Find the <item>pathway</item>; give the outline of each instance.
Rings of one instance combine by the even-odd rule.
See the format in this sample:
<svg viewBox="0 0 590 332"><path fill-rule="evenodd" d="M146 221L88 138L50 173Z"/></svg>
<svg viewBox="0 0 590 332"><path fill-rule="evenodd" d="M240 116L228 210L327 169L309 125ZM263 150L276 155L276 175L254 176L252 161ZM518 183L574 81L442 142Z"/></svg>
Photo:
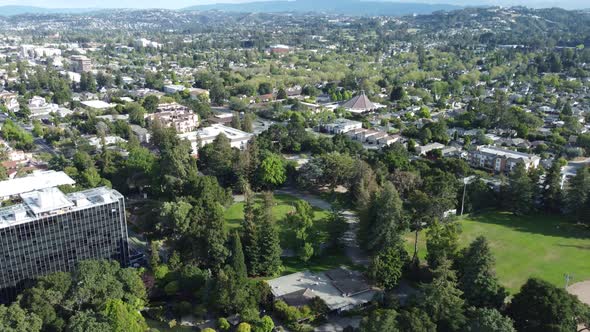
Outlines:
<svg viewBox="0 0 590 332"><path fill-rule="evenodd" d="M358 245L357 240L357 235L359 224L359 219L355 212L351 210L345 210L341 212L349 225L349 229L344 234L341 240L345 246L345 250L346 254L352 262L353 264L358 265L368 266L369 260L367 256ZM284 194L293 196L306 201L313 206L328 211L332 209L332 204L323 199L311 194L302 192L292 188L284 188L275 191L276 194Z"/></svg>

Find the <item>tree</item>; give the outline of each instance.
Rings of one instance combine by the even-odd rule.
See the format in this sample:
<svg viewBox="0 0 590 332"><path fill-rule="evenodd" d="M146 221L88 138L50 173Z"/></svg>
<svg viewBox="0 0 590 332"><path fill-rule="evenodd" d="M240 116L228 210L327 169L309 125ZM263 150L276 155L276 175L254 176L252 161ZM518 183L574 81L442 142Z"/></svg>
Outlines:
<svg viewBox="0 0 590 332"><path fill-rule="evenodd" d="M245 322L241 322L237 327L236 332L251 332L252 328L251 325Z"/></svg>
<svg viewBox="0 0 590 332"><path fill-rule="evenodd" d="M150 265L152 269L153 270L157 269L160 263L160 244L156 241L151 241L150 244Z"/></svg>
<svg viewBox="0 0 590 332"><path fill-rule="evenodd" d="M582 304L576 296L569 294L566 290L557 287L545 281L535 278L530 278L521 288L520 292L514 296L507 310L508 315L514 320L514 326L518 332L549 331L576 331L577 324L585 321L583 320L588 318L589 309L587 305Z"/></svg>
<svg viewBox="0 0 590 332"><path fill-rule="evenodd" d="M381 192L374 195L367 213L363 213L363 217L361 220L361 229L364 243L367 249L375 253L383 251L391 247L395 247L403 242L403 234L408 227L402 215L402 202L396 189L391 182L386 182Z"/></svg>
<svg viewBox="0 0 590 332"><path fill-rule="evenodd" d="M234 152L229 139L225 134L219 134L213 141L213 142L199 149L199 167L204 174L215 176L222 185L225 186L233 182L234 178L232 165L234 157Z"/></svg>
<svg viewBox="0 0 590 332"><path fill-rule="evenodd" d="M405 92L403 87L399 85L396 85L392 90L390 94L390 100L393 102L399 101L403 99L405 96Z"/></svg>
<svg viewBox="0 0 590 332"><path fill-rule="evenodd" d="M258 209L256 214L257 236L257 243L259 252L258 263L259 267L257 272L262 275L270 276L275 275L280 272L281 265L281 261L280 257L282 252L280 245L279 232L274 220L272 208L274 204L272 194L270 193L264 193L264 205Z"/></svg>
<svg viewBox="0 0 590 332"><path fill-rule="evenodd" d="M406 310L401 311L398 317L398 321L399 327L400 332L413 332L417 331L430 332L436 332L436 324L434 324L429 316L423 311L415 307L411 307Z"/></svg>
<svg viewBox="0 0 590 332"><path fill-rule="evenodd" d="M244 253L247 270L250 275L257 275L259 268L258 260L259 258L258 235L257 231L258 229L256 222L256 208L254 200L254 196L247 182L245 188L243 189L244 195L244 220L242 226L243 230L242 241L244 249Z"/></svg>
<svg viewBox="0 0 590 332"><path fill-rule="evenodd" d="M18 304L14 303L9 306L0 305L0 331L29 332L36 332L41 331L43 321L35 313L24 310Z"/></svg>
<svg viewBox="0 0 590 332"><path fill-rule="evenodd" d="M273 89L271 83L267 82L264 82L260 83L258 88L258 92L260 95L264 95L272 93Z"/></svg>
<svg viewBox="0 0 590 332"><path fill-rule="evenodd" d="M235 232L232 238L232 246L230 260L230 265L233 269L239 278L247 278L247 270L244 255L240 238L238 232Z"/></svg>
<svg viewBox="0 0 590 332"><path fill-rule="evenodd" d="M442 261L454 259L458 252L458 238L460 231L459 224L454 221L442 223L435 219L434 221L427 231L427 239L426 244L427 250L427 254L426 258L428 262L429 267L434 270L438 268Z"/></svg>
<svg viewBox="0 0 590 332"><path fill-rule="evenodd" d="M100 314L95 313L90 311L81 311L74 314L69 320L67 327L67 332L101 332L111 330L111 327L108 321Z"/></svg>
<svg viewBox="0 0 590 332"><path fill-rule="evenodd" d="M128 304L118 299L108 299L102 313L107 318L110 323L111 328L110 331L117 332L144 332L148 327L143 317L139 311Z"/></svg>
<svg viewBox="0 0 590 332"><path fill-rule="evenodd" d="M275 326L273 321L271 317L266 315L261 318L260 322L257 323L255 327L255 331L258 332L271 332L274 330Z"/></svg>
<svg viewBox="0 0 590 332"><path fill-rule="evenodd" d="M398 314L395 310L389 309L378 309L371 312L368 316L363 318L360 324L359 329L360 332L399 332L397 321Z"/></svg>
<svg viewBox="0 0 590 332"><path fill-rule="evenodd" d="M502 315L498 310L491 308L473 308L470 312L470 317L466 329L467 332L516 332L513 325L513 321L509 318Z"/></svg>
<svg viewBox="0 0 590 332"><path fill-rule="evenodd" d="M566 204L567 212L575 217L578 222L590 223L590 218L588 217L590 214L590 168L586 167L578 170L575 176L569 181L566 193Z"/></svg>
<svg viewBox="0 0 590 332"><path fill-rule="evenodd" d="M136 103L127 103L125 106L125 112L130 115L129 116L129 122L136 125L145 126L145 120L146 110L140 105Z"/></svg>
<svg viewBox="0 0 590 332"><path fill-rule="evenodd" d="M155 95L149 95L144 98L142 105L147 112L152 113L156 112L157 108L159 104L159 100L157 96Z"/></svg>
<svg viewBox="0 0 590 332"><path fill-rule="evenodd" d="M302 261L307 261L313 256L313 248L308 241L313 225L314 212L311 206L308 202L299 199L295 204L295 212L286 217L287 224L291 229L296 240L296 251Z"/></svg>
<svg viewBox="0 0 590 332"><path fill-rule="evenodd" d="M288 98L288 97L287 93L285 89L281 87L281 88L278 89L277 96L277 100L283 100Z"/></svg>
<svg viewBox="0 0 590 332"><path fill-rule="evenodd" d="M408 259L408 255L404 247L397 244L395 247L386 248L378 253L377 255L372 258L368 273L370 277L377 285L386 289L393 289L397 284L402 275L402 270Z"/></svg>
<svg viewBox="0 0 590 332"><path fill-rule="evenodd" d="M420 299L419 305L437 325L439 331L459 331L463 326L465 322L464 309L464 301L462 298L462 292L457 287L456 276L454 271L450 268L451 264L449 260L445 259L439 262L437 269L433 271L434 279L430 284L421 285L422 296Z"/></svg>
<svg viewBox="0 0 590 332"><path fill-rule="evenodd" d="M513 170L509 177L507 196L507 205L510 211L517 215L524 215L529 213L533 208L534 200L533 202L534 185L528 175L527 171L522 163L519 163Z"/></svg>
<svg viewBox="0 0 590 332"><path fill-rule="evenodd" d="M231 124L232 127L236 129L241 129L242 127L240 116L241 115L237 112L233 112Z"/></svg>
<svg viewBox="0 0 590 332"><path fill-rule="evenodd" d="M253 114L249 113L245 113L244 116L241 129L246 132L251 133L253 132Z"/></svg>
<svg viewBox="0 0 590 332"><path fill-rule="evenodd" d="M377 191L378 187L375 174L370 165L364 161L360 160L356 162L355 170L356 170L350 189L351 195L358 209L366 209L370 203L371 196Z"/></svg>
<svg viewBox="0 0 590 332"><path fill-rule="evenodd" d="M487 241L484 236L480 236L471 243L468 248L463 250L458 261L459 271L459 287L464 293L464 297L469 304L476 307L501 308L507 295L507 291L500 285L494 271L494 258Z"/></svg>
<svg viewBox="0 0 590 332"><path fill-rule="evenodd" d="M284 164L282 159L278 154L269 153L263 160L260 166L259 170L260 174L260 178L265 187L270 188L279 186L283 184L286 180L286 173Z"/></svg>

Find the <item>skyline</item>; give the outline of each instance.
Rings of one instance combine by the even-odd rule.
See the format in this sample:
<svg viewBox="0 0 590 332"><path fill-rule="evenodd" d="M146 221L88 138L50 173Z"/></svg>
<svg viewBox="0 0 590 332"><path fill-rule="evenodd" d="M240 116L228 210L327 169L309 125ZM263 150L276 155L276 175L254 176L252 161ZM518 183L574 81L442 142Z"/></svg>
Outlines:
<svg viewBox="0 0 590 332"><path fill-rule="evenodd" d="M53 1L41 0L0 0L0 6L30 6L48 8L99 8L103 9L112 8L123 8L146 9L150 8L175 9L179 9L197 5L201 5L221 3L232 3L263 2L268 0L169 0L164 4L158 0L86 0L82 1L66 0L57 0ZM375 1L394 2L408 2L438 4L447 4L465 6L474 6L491 5L508 6L521 5L538 8L545 7L559 7L567 9L579 9L590 8L590 4L583 0L546 1L546 0L481 0L474 1L462 0L405 0L401 1L377 0Z"/></svg>

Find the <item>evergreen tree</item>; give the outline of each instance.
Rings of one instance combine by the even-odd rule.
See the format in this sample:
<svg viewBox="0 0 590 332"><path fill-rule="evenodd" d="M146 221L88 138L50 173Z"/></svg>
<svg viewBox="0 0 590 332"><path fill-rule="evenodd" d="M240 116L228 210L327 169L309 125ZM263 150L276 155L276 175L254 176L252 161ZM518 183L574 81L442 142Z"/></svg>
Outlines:
<svg viewBox="0 0 590 332"><path fill-rule="evenodd" d="M247 278L247 270L244 255L240 238L238 232L235 232L232 238L232 247L230 261L230 265L233 269L239 278Z"/></svg>
<svg viewBox="0 0 590 332"><path fill-rule="evenodd" d="M577 222L590 223L590 168L583 168L578 170L577 174L569 181L566 197L566 203L567 211L576 218Z"/></svg>
<svg viewBox="0 0 590 332"><path fill-rule="evenodd" d="M201 244L200 251L200 257L206 266L212 267L217 269L221 267L228 254L228 251L225 245L227 236L225 229L225 221L222 206L217 202L208 200L204 202L203 211L203 228L200 232L197 242Z"/></svg>
<svg viewBox="0 0 590 332"><path fill-rule="evenodd" d="M552 166L547 173L545 179L543 189L543 203L544 207L547 212L556 213L560 212L562 206L563 196L561 188L561 166L558 162L554 162Z"/></svg>
<svg viewBox="0 0 590 332"><path fill-rule="evenodd" d="M466 301L471 305L477 307L501 308L507 295L506 291L499 283L494 271L494 258L487 241L482 235L473 241L462 253L458 263L459 267L459 285L464 294Z"/></svg>
<svg viewBox="0 0 590 332"><path fill-rule="evenodd" d="M516 332L513 325L513 321L508 317L503 316L498 310L489 308L475 308L469 311L470 318L466 328L466 332Z"/></svg>
<svg viewBox="0 0 590 332"><path fill-rule="evenodd" d="M457 284L455 272L450 268L451 264L449 260L443 259L434 273L434 280L429 284L425 284L421 286L422 296L420 300L420 306L436 324L439 331L459 331L463 326L465 322L463 293L457 288Z"/></svg>
<svg viewBox="0 0 590 332"><path fill-rule="evenodd" d="M246 183L243 190L245 199L244 208L244 213L242 243L243 244L245 260L249 274L254 276L257 275L260 269L258 262L259 255L258 238L256 222L256 208L254 199L254 195L250 189L249 185Z"/></svg>
<svg viewBox="0 0 590 332"><path fill-rule="evenodd" d="M510 211L517 215L525 215L529 213L533 207L534 184L532 182L523 164L519 163L512 172L509 177L507 196L507 206Z"/></svg>
<svg viewBox="0 0 590 332"><path fill-rule="evenodd" d="M246 113L242 122L242 126L241 129L246 132L251 133L253 132L253 115L250 113Z"/></svg>
<svg viewBox="0 0 590 332"><path fill-rule="evenodd" d="M434 324L429 316L423 311L415 307L411 307L406 310L402 311L398 317L399 328L400 332L436 332L436 324Z"/></svg>
<svg viewBox="0 0 590 332"><path fill-rule="evenodd" d="M258 209L256 215L257 237L257 242L259 253L258 260L259 270L259 274L269 276L275 275L280 272L281 264L280 256L282 251L280 246L279 231L275 223L272 209L274 204L272 193L264 193L264 201L263 206Z"/></svg>
<svg viewBox="0 0 590 332"><path fill-rule="evenodd" d="M387 248L396 246L403 241L402 237L408 226L402 216L402 202L396 189L392 183L387 182L381 191L374 196L362 225L365 244L368 250L372 252L379 252Z"/></svg>

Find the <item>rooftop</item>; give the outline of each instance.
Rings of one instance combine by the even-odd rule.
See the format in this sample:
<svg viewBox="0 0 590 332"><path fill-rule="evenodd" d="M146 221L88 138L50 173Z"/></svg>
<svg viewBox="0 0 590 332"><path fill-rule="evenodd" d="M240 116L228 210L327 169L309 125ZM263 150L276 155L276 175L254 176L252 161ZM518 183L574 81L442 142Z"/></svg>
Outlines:
<svg viewBox="0 0 590 332"><path fill-rule="evenodd" d="M83 104L85 106L96 109L106 109L114 107L112 104L107 103L103 101L97 100L90 100L86 101L82 101L81 104Z"/></svg>
<svg viewBox="0 0 590 332"><path fill-rule="evenodd" d="M520 159L531 159L531 160L539 158L538 156L511 150L501 148L492 146L481 146L478 150L483 153L486 153L498 156L503 156L507 158Z"/></svg>
<svg viewBox="0 0 590 332"><path fill-rule="evenodd" d="M280 298L296 303L315 297L321 298L331 310L349 309L371 301L376 293L365 281L361 274L357 272L341 269L337 269L323 273L314 273L307 271L300 272L288 275L267 281L274 296Z"/></svg>
<svg viewBox="0 0 590 332"><path fill-rule="evenodd" d="M0 197L4 197L4 198L21 194L37 190L41 190L62 185L71 185L75 184L75 181L63 172L47 171L36 172L26 177L2 181L0 183Z"/></svg>
<svg viewBox="0 0 590 332"><path fill-rule="evenodd" d="M227 137L232 141L236 140L249 139L253 136L252 134L230 127L219 124L214 124L208 127L202 128L197 131L179 135L181 138L186 139L193 140L198 138L205 139L210 139L214 138L223 133Z"/></svg>
<svg viewBox="0 0 590 332"><path fill-rule="evenodd" d="M65 195L57 188L47 188L33 191L21 194L22 203L5 207L0 209L0 229L26 223L34 220L38 218L65 213L70 211L81 210L94 206L98 206L110 203L121 199L122 195L116 191L105 187L101 187Z"/></svg>

